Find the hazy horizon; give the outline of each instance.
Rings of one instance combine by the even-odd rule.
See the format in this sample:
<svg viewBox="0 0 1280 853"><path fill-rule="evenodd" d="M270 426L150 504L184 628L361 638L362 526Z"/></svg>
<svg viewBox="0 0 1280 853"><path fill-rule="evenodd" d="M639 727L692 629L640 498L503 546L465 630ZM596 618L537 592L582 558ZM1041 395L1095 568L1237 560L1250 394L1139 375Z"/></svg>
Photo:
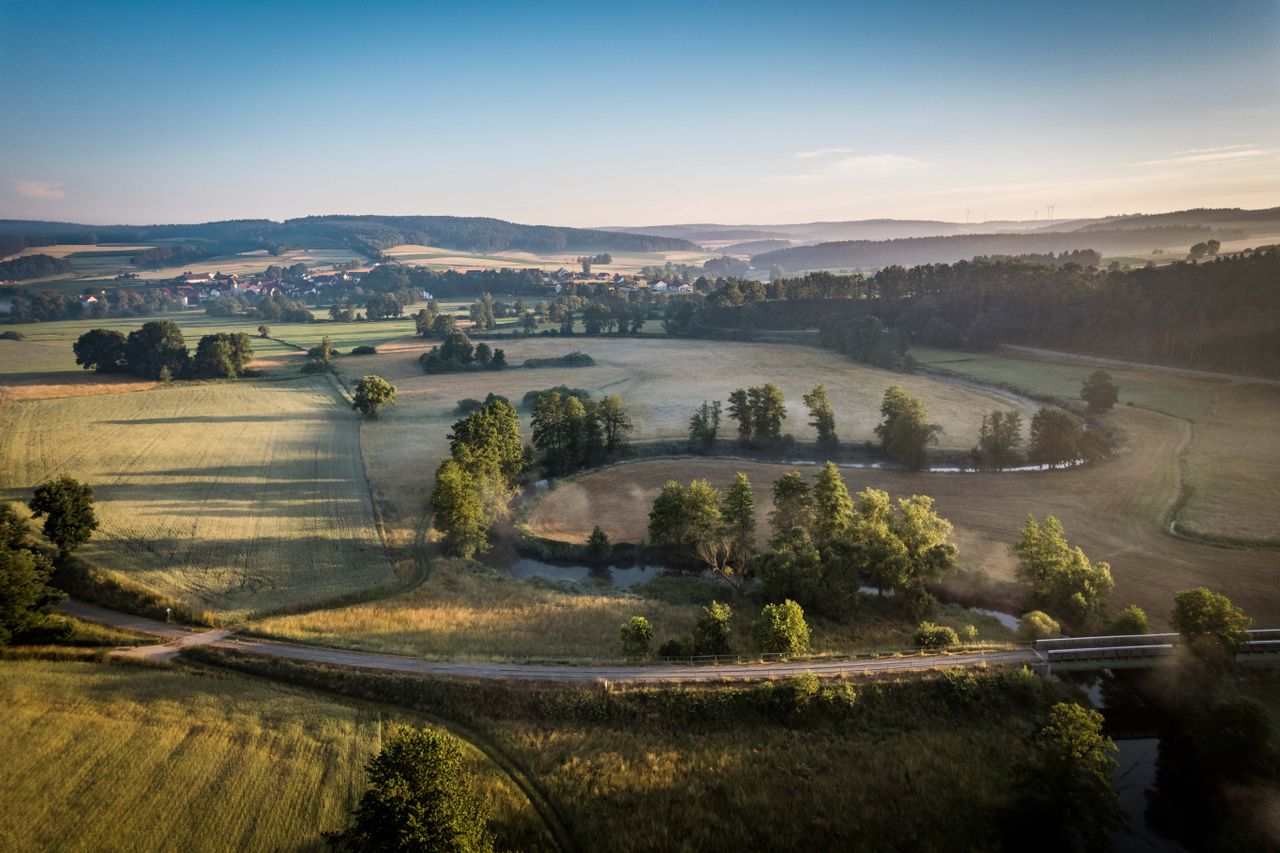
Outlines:
<svg viewBox="0 0 1280 853"><path fill-rule="evenodd" d="M902 11L861 4L796 9L756 5L646 6L643 13L562 3L534 11L504 3L458 8L372 2L355 9L326 4L131 4L126 8L72 3L22 4L0 0L0 74L11 83L10 121L0 133L0 218L61 220L94 224L180 222L353 213L489 216L518 222L592 227L714 222L744 225L857 219L1044 220L1051 204L1057 220L1202 207L1269 207L1280 197L1280 6L1270 2L1174 3L1132 7L1087 3L1053 10L1012 3L959 8L930 3Z"/></svg>

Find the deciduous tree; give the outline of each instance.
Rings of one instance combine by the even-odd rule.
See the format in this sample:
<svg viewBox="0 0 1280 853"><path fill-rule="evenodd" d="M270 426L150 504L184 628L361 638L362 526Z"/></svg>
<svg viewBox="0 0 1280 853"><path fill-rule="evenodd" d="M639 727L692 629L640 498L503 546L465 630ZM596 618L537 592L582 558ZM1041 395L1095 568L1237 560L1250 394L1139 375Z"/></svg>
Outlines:
<svg viewBox="0 0 1280 853"><path fill-rule="evenodd" d="M35 518L44 517L43 532L46 538L57 546L63 556L70 554L74 549L88 541L99 525L94 509L92 487L65 476L44 482L35 488L33 497L28 505Z"/></svg>

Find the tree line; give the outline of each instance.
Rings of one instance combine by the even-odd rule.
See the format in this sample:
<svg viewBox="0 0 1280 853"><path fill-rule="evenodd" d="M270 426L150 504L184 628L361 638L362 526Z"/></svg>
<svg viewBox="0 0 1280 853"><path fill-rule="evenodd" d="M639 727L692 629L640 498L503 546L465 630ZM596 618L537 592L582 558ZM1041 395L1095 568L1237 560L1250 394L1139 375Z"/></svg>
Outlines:
<svg viewBox="0 0 1280 853"><path fill-rule="evenodd" d="M245 333L218 333L202 336L193 355L188 348L181 330L171 320L149 321L127 335L114 329L95 329L81 335L73 345L77 364L102 374L123 373L164 381L187 378L235 378L244 374L254 354L249 336Z"/></svg>

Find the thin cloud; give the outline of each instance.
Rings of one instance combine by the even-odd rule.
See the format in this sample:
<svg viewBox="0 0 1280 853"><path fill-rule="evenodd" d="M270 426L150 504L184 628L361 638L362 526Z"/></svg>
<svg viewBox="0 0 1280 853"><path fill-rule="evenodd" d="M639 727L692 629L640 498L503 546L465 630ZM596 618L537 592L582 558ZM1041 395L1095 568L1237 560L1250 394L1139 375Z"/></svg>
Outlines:
<svg viewBox="0 0 1280 853"><path fill-rule="evenodd" d="M1189 149L1172 153L1169 157L1130 164L1139 167L1206 164L1228 162L1264 156L1275 153L1271 150L1247 145L1233 145L1199 149Z"/></svg>
<svg viewBox="0 0 1280 853"><path fill-rule="evenodd" d="M810 150L796 152L793 156L797 159L810 159L821 158L839 154L847 154L852 153L852 149L847 147L826 147Z"/></svg>
<svg viewBox="0 0 1280 853"><path fill-rule="evenodd" d="M844 156L829 160L810 172L772 176L772 180L808 183L843 179L848 178L882 176L909 172L934 165L930 161L899 154L882 153L874 154ZM829 152L826 156L833 156L837 151L848 154L848 149L824 149Z"/></svg>
<svg viewBox="0 0 1280 853"><path fill-rule="evenodd" d="M66 194L61 184L44 181L28 180L12 180L14 191L22 198L36 200L60 200L65 198Z"/></svg>

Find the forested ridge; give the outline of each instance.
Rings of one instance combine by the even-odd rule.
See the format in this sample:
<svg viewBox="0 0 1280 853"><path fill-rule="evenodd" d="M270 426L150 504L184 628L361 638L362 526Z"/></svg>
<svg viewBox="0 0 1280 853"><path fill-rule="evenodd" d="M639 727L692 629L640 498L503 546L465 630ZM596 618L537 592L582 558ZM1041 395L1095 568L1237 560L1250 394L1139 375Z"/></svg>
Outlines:
<svg viewBox="0 0 1280 853"><path fill-rule="evenodd" d="M408 243L479 252L517 251L546 252L601 250L648 252L694 250L698 247L688 241L667 237L555 226L517 224L493 218L441 216L333 216L307 217L276 222L268 220L237 220L191 224L89 226L69 223L11 220L0 220L0 253L15 253L28 246L62 243L143 243L159 241L198 245L214 255L260 248L276 253L288 248L345 247L374 258L392 246Z"/></svg>
<svg viewBox="0 0 1280 853"><path fill-rule="evenodd" d="M670 310L667 324L675 334L748 333L755 329L820 328L826 344L859 358L887 364L911 342L947 347L982 349L1001 343L1016 343L1192 368L1280 376L1280 250L1270 249L1198 263L1180 262L1165 266L1108 272L1070 264L1054 267L1008 259L981 259L956 263L886 268L871 276L817 273L767 284L722 280L697 309Z"/></svg>

